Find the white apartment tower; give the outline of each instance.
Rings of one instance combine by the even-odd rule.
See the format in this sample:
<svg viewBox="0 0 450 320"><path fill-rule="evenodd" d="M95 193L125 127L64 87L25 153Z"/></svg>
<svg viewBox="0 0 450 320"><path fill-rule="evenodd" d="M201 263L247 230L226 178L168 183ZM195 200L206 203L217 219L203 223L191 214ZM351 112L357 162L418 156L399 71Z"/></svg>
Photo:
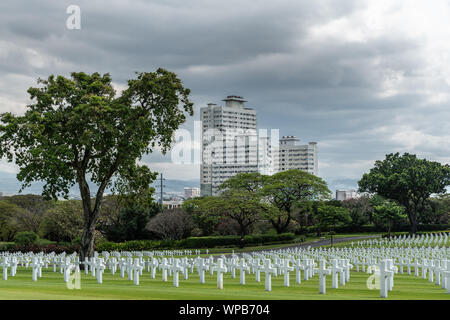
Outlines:
<svg viewBox="0 0 450 320"><path fill-rule="evenodd" d="M343 201L351 199L359 198L357 197L359 196L356 190L336 190L336 200Z"/></svg>
<svg viewBox="0 0 450 320"><path fill-rule="evenodd" d="M195 198L200 196L200 188L194 187L184 187L184 196L185 200Z"/></svg>
<svg viewBox="0 0 450 320"><path fill-rule="evenodd" d="M228 96L225 100L225 106L220 106L211 103L201 109L202 133L202 142L200 174L201 194L202 196L218 194L218 187L227 179L239 173L260 172L266 174L271 173L272 163L270 149L270 142L268 138L264 138L258 139L256 111L250 108L244 106L245 101L243 97L237 96Z"/></svg>
<svg viewBox="0 0 450 320"><path fill-rule="evenodd" d="M301 145L299 139L294 136L283 136L280 140L278 153L276 152L277 155L274 159L275 172L285 171L292 169L297 169L305 171L311 174L318 175L318 155L317 157L318 150L316 142L310 142L306 145Z"/></svg>
<svg viewBox="0 0 450 320"><path fill-rule="evenodd" d="M202 126L202 141L200 175L200 196L217 195L219 186L225 181L239 173L245 173L258 172L265 175L271 175L277 172L292 169L299 169L315 175L318 175L317 142L311 142L307 145L300 145L299 140L293 136L284 137L279 140L279 145L272 145L278 142L278 130L276 130L276 137L274 141L274 135L271 131L271 137L263 136L264 130L258 135L257 126L256 110L244 106L245 101L243 97L233 95L224 99L226 106L221 106L211 103L200 109L200 115Z"/></svg>

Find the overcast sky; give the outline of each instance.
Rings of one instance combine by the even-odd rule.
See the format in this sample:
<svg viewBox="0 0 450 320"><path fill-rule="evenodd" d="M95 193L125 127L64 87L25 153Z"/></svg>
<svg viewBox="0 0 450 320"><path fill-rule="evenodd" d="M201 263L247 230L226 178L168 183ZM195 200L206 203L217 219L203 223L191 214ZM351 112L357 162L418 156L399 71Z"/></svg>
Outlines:
<svg viewBox="0 0 450 320"><path fill-rule="evenodd" d="M392 152L409 152L442 163L450 163L450 0L297 0L247 1L183 0L145 1L107 0L71 1L59 0L1 0L0 5L0 112L22 113L27 103L27 88L36 84L36 78L55 74L68 75L74 71L110 73L117 88L121 89L136 71L155 71L159 66L175 72L191 90L196 113L184 127L191 128L193 120L199 120L198 109L209 102L220 103L225 96L233 94L245 96L248 106L257 110L259 128L279 128L281 135L295 135L304 142L317 141L319 149L319 174L328 181L347 179L357 180L379 159ZM163 171L166 177L174 179L199 179L199 165L173 165L169 156L154 154L145 160L154 171ZM81 7L81 30L66 29L67 7L72 4ZM1 161L0 171L15 172L16 167Z"/></svg>

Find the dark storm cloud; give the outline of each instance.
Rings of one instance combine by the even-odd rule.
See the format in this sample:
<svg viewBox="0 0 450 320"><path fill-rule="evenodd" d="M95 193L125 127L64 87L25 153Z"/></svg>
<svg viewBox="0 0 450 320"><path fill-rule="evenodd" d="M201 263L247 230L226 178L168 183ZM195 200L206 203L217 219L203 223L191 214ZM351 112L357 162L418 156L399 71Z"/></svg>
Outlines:
<svg viewBox="0 0 450 320"><path fill-rule="evenodd" d="M369 0L269 1L106 1L39 1L9 0L0 2L0 112L26 101L26 88L35 84L36 77L46 77L50 74L68 74L73 71L111 73L115 83L122 85L137 71L152 71L161 66L176 72L191 90L196 111L207 102L218 102L230 93L247 97L248 105L257 109L259 126L263 128L280 128L280 135L297 135L303 142L319 141L320 174L327 179L356 178L375 160L390 152L399 151L415 152L448 163L450 148L445 142L449 129L448 96L449 82L444 71L430 59L425 48L429 43L420 37L404 33L404 21L395 19L395 28L382 21L382 27L371 26L371 11L382 17L396 14L396 18L406 16L396 6L379 14L378 2ZM72 4L80 5L82 15L81 30L68 30L65 26L67 17L66 8ZM156 154L143 160L157 162L170 161L170 157ZM184 127L192 128L192 118Z"/></svg>

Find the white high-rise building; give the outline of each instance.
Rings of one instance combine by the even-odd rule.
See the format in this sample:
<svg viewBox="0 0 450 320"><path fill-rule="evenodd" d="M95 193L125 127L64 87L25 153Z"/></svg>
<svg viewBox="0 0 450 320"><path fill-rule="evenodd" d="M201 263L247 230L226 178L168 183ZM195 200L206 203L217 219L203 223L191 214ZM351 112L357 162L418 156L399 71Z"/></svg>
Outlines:
<svg viewBox="0 0 450 320"><path fill-rule="evenodd" d="M277 172L292 169L299 169L318 176L317 142L311 142L306 145L301 145L296 137L292 136L284 137L278 141L278 130L275 142L272 140L274 136L272 131L270 138L257 133L257 124L256 111L244 106L245 100L239 96L229 96L222 101L226 102L225 106L221 106L211 103L201 109L202 135L201 163L200 168L200 196L217 195L219 186L225 181L239 173L245 173L258 172L265 175L271 175Z"/></svg>
<svg viewBox="0 0 450 320"><path fill-rule="evenodd" d="M194 187L185 187L184 190L184 197L187 201L187 199L195 198L200 196L200 188Z"/></svg>
<svg viewBox="0 0 450 320"><path fill-rule="evenodd" d="M220 106L211 103L206 107L201 108L202 134L202 142L200 174L201 194L202 196L218 194L218 187L229 178L239 173L261 172L268 175L272 170L272 164L270 146L270 142L268 138L258 138L256 111L250 108L244 106L245 101L243 97L237 96L228 96L225 100L225 106Z"/></svg>
<svg viewBox="0 0 450 320"><path fill-rule="evenodd" d="M347 200L352 199L358 198L359 196L356 190L336 190L336 200L343 201Z"/></svg>
<svg viewBox="0 0 450 320"><path fill-rule="evenodd" d="M311 174L318 175L318 150L316 142L310 142L306 145L302 145L297 137L293 136L284 136L280 140L278 152L274 152L276 156L274 158L274 166L276 172L284 171L292 169L297 169L305 171Z"/></svg>

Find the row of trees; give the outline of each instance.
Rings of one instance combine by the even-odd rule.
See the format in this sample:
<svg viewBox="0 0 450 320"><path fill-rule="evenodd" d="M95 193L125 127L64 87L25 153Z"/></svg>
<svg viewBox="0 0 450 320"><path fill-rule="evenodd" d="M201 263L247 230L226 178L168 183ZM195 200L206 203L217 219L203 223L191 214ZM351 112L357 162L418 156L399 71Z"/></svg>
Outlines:
<svg viewBox="0 0 450 320"><path fill-rule="evenodd" d="M42 195L47 199L67 198L71 186L78 185L82 204L81 262L94 254L94 236L101 222L101 211L107 189L132 200L147 199L138 209L147 207L152 193L150 185L157 175L139 161L146 154L152 153L157 145L164 153L172 147L174 133L188 116L193 116L193 104L190 100L190 91L175 74L161 68L153 72L137 73L136 78L128 80L127 87L120 94L116 94L109 74L74 72L70 78L51 75L45 80L39 78L38 86L29 88L28 92L31 102L24 115L15 115L8 112L0 115L0 157L16 164L20 170L17 176L24 189L36 180L45 182ZM293 213L301 201L321 201L330 197L325 181L302 172L278 173L272 177L249 176L244 179L231 180L224 187L224 194L218 198L205 200L209 205L194 202L185 209L191 211L198 224L203 226L215 216L226 216L239 224L241 235L247 232L257 219L267 219L278 233L287 230L293 221ZM413 233L417 230L418 219L423 214L432 194L442 194L450 183L449 167L419 159L412 155L399 156L390 154L385 161L377 161L375 166L360 182L360 190L392 199L405 208ZM318 204L317 217L321 211L328 218L317 218L325 224L335 224L333 216L340 216L344 211L332 208L325 210ZM30 228L36 228L36 223L30 218Z"/></svg>
<svg viewBox="0 0 450 320"><path fill-rule="evenodd" d="M47 201L40 195L17 195L9 197L0 197L0 241L12 241L17 233L27 231L35 233L41 238L56 242L80 242L84 224L82 201L78 200ZM100 213L98 227L96 233L97 239L105 238L109 240L118 242L128 240L149 239L157 237L157 235L146 229L148 222L162 210L154 201L145 206L140 206L139 202L135 203L123 202L118 196L106 196Z"/></svg>
<svg viewBox="0 0 450 320"><path fill-rule="evenodd" d="M103 201L96 233L97 237L116 242L145 239L182 239L192 235L198 236L221 235L238 235L243 236L253 233L265 233L272 229L279 233L288 231L299 233L322 232L344 227L350 231L359 231L364 226L371 225L389 232L395 227L404 226L410 222L406 208L397 201L375 194L367 194L355 199L343 201L330 200L330 192L322 179L299 170L292 170L269 176L252 173L239 174L225 182L220 188L222 192L220 196L196 198L186 201L182 208L171 210L162 210L159 205L147 197L140 198L132 197L106 196ZM79 242L82 234L83 226L83 214L82 201L77 200L61 201L46 201L43 197L36 195L18 195L0 198L0 241L11 241L18 232L31 231L48 240L59 242ZM445 224L449 223L450 207L450 194L431 197L425 201L422 210L418 210L417 224Z"/></svg>
<svg viewBox="0 0 450 320"><path fill-rule="evenodd" d="M450 211L448 206L449 196L445 194L450 183L450 166L418 158L414 154L388 154L385 160L376 162L374 167L359 180L359 191L366 195L359 199L343 202L329 200L331 193L325 181L315 176L299 170L291 170L267 176L256 173L247 173L236 175L225 182L220 188L222 192L220 196L195 199L186 202L183 207L193 216L195 221L201 228L204 234L209 234L228 219L238 225L239 233L242 237L250 232L253 226L259 221L268 221L278 233L286 232L293 222L300 229L314 225L320 235L321 230L344 225L352 226L354 230L365 224L384 226L388 232L395 226L409 222L411 232L415 233L419 223L447 223Z"/></svg>
<svg viewBox="0 0 450 320"><path fill-rule="evenodd" d="M393 227L408 224L409 213L407 207L392 197L387 197L386 194L368 193L359 198L342 201L330 200L331 194L325 181L315 176L299 170L291 170L268 176L257 173L245 173L236 175L225 182L219 189L223 192L218 196L196 198L185 202L183 207L191 216L203 235L210 235L219 232L224 225L234 226L235 232L242 236L251 233L254 227L262 222L270 225L279 233L290 231L305 233L313 227L320 236L322 231L327 231L344 226L353 231L359 231L363 225L372 225L390 232ZM441 224L448 223L450 211L450 195L442 195L435 197L428 197L414 222L423 223L430 223ZM417 226L410 225L412 230L416 230ZM362 182L370 178L366 175Z"/></svg>

